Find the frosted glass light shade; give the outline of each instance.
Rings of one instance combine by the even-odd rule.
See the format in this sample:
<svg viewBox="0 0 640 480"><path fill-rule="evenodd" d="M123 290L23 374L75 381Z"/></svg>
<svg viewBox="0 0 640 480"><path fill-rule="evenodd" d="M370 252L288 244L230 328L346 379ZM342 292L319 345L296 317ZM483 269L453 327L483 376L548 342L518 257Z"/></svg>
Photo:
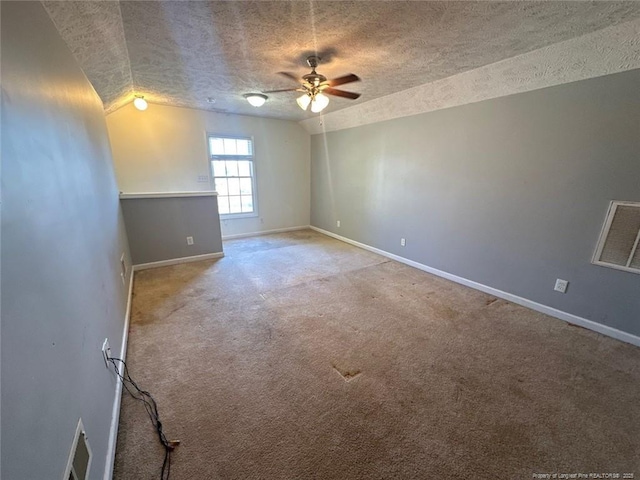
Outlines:
<svg viewBox="0 0 640 480"><path fill-rule="evenodd" d="M147 109L148 108L148 104L146 100L141 96L139 96L135 98L133 102L135 107L136 108L141 111L143 111Z"/></svg>
<svg viewBox="0 0 640 480"><path fill-rule="evenodd" d="M315 97L311 103L311 111L315 113L321 112L325 108L326 108L329 103L329 98L325 95L321 93L317 93Z"/></svg>
<svg viewBox="0 0 640 480"><path fill-rule="evenodd" d="M305 94L297 98L297 103L300 107L301 109L306 110L311 102L311 97L307 94Z"/></svg>
<svg viewBox="0 0 640 480"><path fill-rule="evenodd" d="M263 94L253 93L251 94L245 94L244 96L246 99L252 106L257 107L264 105L264 104L268 98L267 96Z"/></svg>

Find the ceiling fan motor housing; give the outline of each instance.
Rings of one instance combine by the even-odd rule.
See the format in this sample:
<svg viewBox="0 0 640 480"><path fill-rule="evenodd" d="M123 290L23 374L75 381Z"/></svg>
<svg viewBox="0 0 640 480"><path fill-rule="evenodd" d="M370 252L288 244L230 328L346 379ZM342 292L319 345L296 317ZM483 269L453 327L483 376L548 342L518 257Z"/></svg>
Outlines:
<svg viewBox="0 0 640 480"><path fill-rule="evenodd" d="M321 83L326 82L327 78L325 76L312 72L312 73L305 75L302 77L304 81L316 87L320 85Z"/></svg>
<svg viewBox="0 0 640 480"><path fill-rule="evenodd" d="M318 87L322 83L327 81L327 78L324 76L316 73L315 68L319 65L320 57L313 55L307 58L308 65L312 68L312 72L308 74L303 76L303 80L314 87Z"/></svg>

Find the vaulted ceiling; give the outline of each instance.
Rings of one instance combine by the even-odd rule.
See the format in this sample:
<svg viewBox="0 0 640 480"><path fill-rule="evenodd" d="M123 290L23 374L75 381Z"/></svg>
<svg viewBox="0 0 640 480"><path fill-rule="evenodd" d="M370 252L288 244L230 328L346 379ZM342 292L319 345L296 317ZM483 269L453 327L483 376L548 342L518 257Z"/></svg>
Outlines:
<svg viewBox="0 0 640 480"><path fill-rule="evenodd" d="M328 112L437 80L640 17L640 2L524 1L297 1L123 1L47 1L43 3L60 32L103 101L107 112L117 109L138 94L155 103L294 120L301 120L313 115L300 109L295 102L296 92L273 93L262 108L251 107L242 97L244 93L295 87L295 83L276 73L283 70L299 76L310 72L304 61L309 54L317 54L323 58L317 72L331 78L354 72L363 80L340 88L363 93L357 101L332 97Z"/></svg>

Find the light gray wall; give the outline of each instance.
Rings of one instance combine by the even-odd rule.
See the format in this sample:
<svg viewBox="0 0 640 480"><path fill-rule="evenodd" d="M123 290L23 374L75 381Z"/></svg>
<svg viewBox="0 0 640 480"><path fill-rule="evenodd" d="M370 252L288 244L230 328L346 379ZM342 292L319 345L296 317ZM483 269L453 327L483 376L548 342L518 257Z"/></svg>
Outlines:
<svg viewBox="0 0 640 480"><path fill-rule="evenodd" d="M112 146L116 173L120 190L126 193L200 191L213 190L213 185L208 182L198 182L198 176L210 176L210 165L207 147L206 133L229 135L249 136L254 139L254 159L257 199L257 216L222 219L222 234L228 236L309 225L310 170L310 136L299 124L290 121L228 114L178 107L150 104L147 110L139 111L129 104L107 116L107 123Z"/></svg>
<svg viewBox="0 0 640 480"><path fill-rule="evenodd" d="M2 163L1 322L1 421L2 429L1 474L3 480L62 479L78 418L82 417L93 453L90 479L101 479L104 471L116 382L113 374L106 369L101 356L102 341L108 336L114 353L120 353L128 287L120 279L120 254L128 254L102 105L39 2L1 2Z"/></svg>
<svg viewBox="0 0 640 480"><path fill-rule="evenodd" d="M135 265L147 263L213 253L223 252L217 201L216 196L199 196L192 197L122 199L123 214L130 242L132 260ZM187 245L186 236L194 237L194 245Z"/></svg>
<svg viewBox="0 0 640 480"><path fill-rule="evenodd" d="M610 200L640 201L640 69L622 73L410 117L312 136L311 149L311 224L429 266L640 336L640 276L589 264ZM565 295L553 291L556 277L571 281L568 291ZM406 247L400 247L400 237L408 239Z"/></svg>

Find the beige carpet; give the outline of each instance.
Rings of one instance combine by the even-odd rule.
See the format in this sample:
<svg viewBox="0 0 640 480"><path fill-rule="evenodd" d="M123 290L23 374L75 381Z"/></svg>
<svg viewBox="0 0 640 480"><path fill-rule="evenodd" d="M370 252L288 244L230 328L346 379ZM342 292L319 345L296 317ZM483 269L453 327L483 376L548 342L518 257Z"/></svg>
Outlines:
<svg viewBox="0 0 640 480"><path fill-rule="evenodd" d="M225 241L225 259L137 272L127 360L134 378L157 398L168 438L183 441L173 456L172 479L528 479L539 473L633 473L640 479L640 349L425 273L310 231ZM164 454L141 404L123 396L115 469L115 479L157 479Z"/></svg>

